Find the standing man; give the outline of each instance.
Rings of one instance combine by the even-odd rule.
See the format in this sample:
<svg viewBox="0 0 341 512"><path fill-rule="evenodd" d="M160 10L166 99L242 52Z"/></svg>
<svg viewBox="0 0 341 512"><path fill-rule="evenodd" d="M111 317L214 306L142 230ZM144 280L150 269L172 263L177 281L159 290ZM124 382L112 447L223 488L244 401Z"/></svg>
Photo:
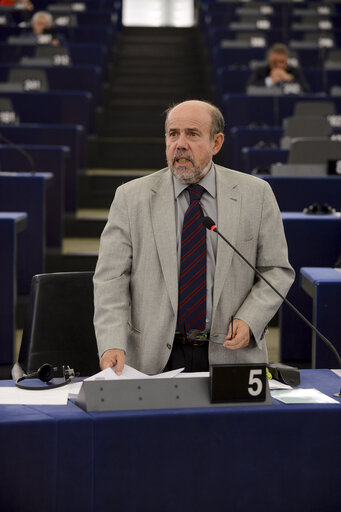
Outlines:
<svg viewBox="0 0 341 512"><path fill-rule="evenodd" d="M126 363L148 374L155 374L167 369L185 367L186 371L207 371L211 363L255 363L268 361L264 335L267 325L280 306L282 300L213 232L207 231L202 225L202 215L208 215L216 221L218 228L259 271L285 296L294 280L294 273L288 261L287 249L280 212L269 185L261 179L218 166L212 162L212 157L218 153L224 141L224 120L220 110L208 103L191 99L168 109L166 120L166 152L168 167L146 177L128 182L117 189L101 239L98 261L94 278L95 312L94 321L102 370L114 366L119 375Z"/></svg>

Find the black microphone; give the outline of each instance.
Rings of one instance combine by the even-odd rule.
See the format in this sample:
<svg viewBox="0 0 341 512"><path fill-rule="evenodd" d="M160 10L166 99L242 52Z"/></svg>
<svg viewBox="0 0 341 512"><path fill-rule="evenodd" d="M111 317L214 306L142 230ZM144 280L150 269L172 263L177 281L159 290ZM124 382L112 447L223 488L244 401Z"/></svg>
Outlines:
<svg viewBox="0 0 341 512"><path fill-rule="evenodd" d="M35 165L33 160L32 158L27 151L22 148L0 133L0 140L2 140L7 144L14 148L17 151L24 156L28 163L30 168L30 172L33 176L36 172Z"/></svg>
<svg viewBox="0 0 341 512"><path fill-rule="evenodd" d="M339 354L335 346L307 319L300 312L291 302L287 299L260 273L258 269L253 266L238 250L237 248L232 245L230 241L225 238L217 229L216 225L212 219L208 217L204 217L202 220L202 224L209 230L216 232L243 260L275 293L306 323L326 344L333 352L337 359L340 369L341 367L341 359ZM336 396L341 396L341 391L340 393Z"/></svg>

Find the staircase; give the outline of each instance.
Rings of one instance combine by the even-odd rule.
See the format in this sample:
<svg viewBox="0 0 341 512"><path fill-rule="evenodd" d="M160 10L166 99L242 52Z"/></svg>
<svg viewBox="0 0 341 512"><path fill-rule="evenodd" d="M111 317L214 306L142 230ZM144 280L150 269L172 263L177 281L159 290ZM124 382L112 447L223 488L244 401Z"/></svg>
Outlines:
<svg viewBox="0 0 341 512"><path fill-rule="evenodd" d="M211 100L211 93L200 36L197 28L167 28L123 28L113 53L109 82L106 88L106 98L96 139L91 143L88 155L88 168L79 175L78 191L79 195L78 204L79 208L75 215L67 215L65 221L65 237L62 257L49 251L46 271L55 271L93 270L96 264L99 238L105 224L109 208L116 188L126 181L140 177L166 166L164 132L164 111L173 103L192 98Z"/></svg>

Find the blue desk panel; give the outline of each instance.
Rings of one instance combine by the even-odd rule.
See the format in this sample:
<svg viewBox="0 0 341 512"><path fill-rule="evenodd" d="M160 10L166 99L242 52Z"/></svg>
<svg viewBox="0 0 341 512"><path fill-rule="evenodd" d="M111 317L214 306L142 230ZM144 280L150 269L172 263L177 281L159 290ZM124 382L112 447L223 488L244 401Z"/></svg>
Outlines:
<svg viewBox="0 0 341 512"><path fill-rule="evenodd" d="M236 69L231 66L229 67L225 66L217 69L218 70L213 70L213 78L218 96L216 96L219 102L222 96L227 93L244 93L246 90L247 83L252 74L252 70L247 66L242 69ZM329 86L327 90L324 80L324 76L322 68L316 69L306 68L302 68L302 72L309 86L312 93L324 92L329 93ZM332 75L330 80L337 80ZM334 82L333 85L337 85Z"/></svg>
<svg viewBox="0 0 341 512"><path fill-rule="evenodd" d="M293 115L295 105L297 101L304 102L308 101L310 102L329 101L334 103L337 112L341 113L341 97L331 96L322 96L310 94L273 96L248 96L244 94L226 94L223 96L224 108L224 116L229 127L245 125L252 123L260 125L281 126L284 118L289 117Z"/></svg>
<svg viewBox="0 0 341 512"><path fill-rule="evenodd" d="M301 213L281 213L288 245L289 260L296 273L296 279L289 292L287 297L294 305L308 320L312 321L311 308L311 301L307 295L300 287L299 278L300 268L308 266L315 267L333 267L341 250L341 217L334 215L309 215ZM280 310L280 351L281 361L311 362L311 329L284 303Z"/></svg>
<svg viewBox="0 0 341 512"><path fill-rule="evenodd" d="M39 145L48 146L56 145L69 147L70 150L69 155L65 162L65 211L75 211L77 207L77 188L78 170L86 168L86 144L84 127L80 125L50 124L34 124L28 123L15 126L6 125L1 126L1 133L13 142L17 144L28 144L35 145L38 141Z"/></svg>
<svg viewBox="0 0 341 512"><path fill-rule="evenodd" d="M319 204L321 208L325 202L339 211L341 208L341 179L337 176L315 177L294 177L259 175L258 177L269 183L275 195L281 211L285 212L296 211L303 211L304 208L314 203Z"/></svg>
<svg viewBox="0 0 341 512"><path fill-rule="evenodd" d="M313 300L313 322L316 327L335 346L341 358L341 317L340 313L341 295L341 269L327 268L312 268L306 267L301 269L300 275L301 279L301 286ZM326 344L313 333L312 338L312 353L313 367L322 368L338 368L338 362L336 357Z"/></svg>
<svg viewBox="0 0 341 512"><path fill-rule="evenodd" d="M341 404L315 404L285 405L275 401L272 406L116 412L85 413L71 403L66 406L0 406L0 441L6 468L0 483L0 496L10 512L47 512L65 511L102 512L115 510L120 512L153 511L174 512L230 510L236 512L275 510L279 512L298 512L314 510L337 510L341 499L341 489L339 485L339 463L341 455ZM328 370L301 371L302 388L314 387L330 395L339 390L341 379Z"/></svg>
<svg viewBox="0 0 341 512"><path fill-rule="evenodd" d="M0 97L11 99L13 106L13 110L19 115L21 123L60 124L82 125L86 133L92 133L95 129L95 113L93 107L93 99L91 94L87 92L62 91L56 92L39 92L35 93L25 92L26 93L18 92L1 92Z"/></svg>
<svg viewBox="0 0 341 512"><path fill-rule="evenodd" d="M114 41L116 32L113 27L101 26L82 25L82 26L58 26L58 32L64 36L69 43L83 43L88 44L89 42L97 44L102 44L108 48L110 48ZM25 35L28 31L15 25L0 25L0 41L5 42L10 36L14 36L18 37L21 36L25 37Z"/></svg>
<svg viewBox="0 0 341 512"><path fill-rule="evenodd" d="M76 65L94 65L99 66L103 71L107 62L108 56L108 50L104 45L96 44L76 43L72 43L67 46L72 63ZM0 45L0 61L3 63L18 63L22 57L34 57L36 51L37 45L33 44L28 45L12 44L1 42Z"/></svg>
<svg viewBox="0 0 341 512"><path fill-rule="evenodd" d="M48 84L49 91L87 91L92 94L94 101L94 106L99 106L101 99L101 82L102 78L101 73L101 69L97 66L83 65L61 66L46 66L40 65L38 70L44 70ZM27 69L32 69L32 66L20 65L11 64L0 64L0 82L7 82L10 70L18 69L22 70Z"/></svg>
<svg viewBox="0 0 341 512"><path fill-rule="evenodd" d="M17 261L18 267L18 293L24 295L29 294L32 276L36 274L44 272L45 246L45 228L46 216L45 212L46 190L48 181L52 179L52 175L48 173L38 173L34 175L21 173L14 175L0 174L0 199L1 211L25 211L28 215L28 224L27 228L18 241Z"/></svg>
<svg viewBox="0 0 341 512"><path fill-rule="evenodd" d="M234 169L239 170L241 169L242 161L242 156L241 152L243 147L253 147L258 144L271 145L279 146L281 137L283 136L283 128L279 126L265 127L254 126L250 127L246 126L237 126L230 129L228 136L233 153L233 159L232 163ZM226 155L229 159L231 162L231 155Z"/></svg>
<svg viewBox="0 0 341 512"><path fill-rule="evenodd" d="M92 501L93 470L92 422L77 407L70 404L70 406L30 406L0 405L0 440L3 459L6 463L6 471L2 472L0 487L0 501L2 510L10 512L49 512L68 511L96 512ZM1 380L1 385L10 383Z"/></svg>
<svg viewBox="0 0 341 512"><path fill-rule="evenodd" d="M15 335L15 313L16 291L16 272L17 250L17 234L26 228L27 220L27 214L17 212L0 212L0 280L1 284L0 289L0 365L5 365L13 363L13 354Z"/></svg>
<svg viewBox="0 0 341 512"><path fill-rule="evenodd" d="M46 191L46 247L60 247L61 249L64 229L63 225L65 208L64 205L65 186L64 182L65 168L65 162L69 155L70 151L68 147L60 146L38 146L20 145L31 157L35 165L35 172L48 172L53 174L53 179ZM27 159L17 150L9 146L0 146L0 170L7 172L26 172L30 171Z"/></svg>
<svg viewBox="0 0 341 512"><path fill-rule="evenodd" d="M270 171L272 164L281 163L287 163L289 151L287 149L273 148L254 148L244 147L241 152L242 156L240 170L244 172L249 173L256 169L265 172L266 170Z"/></svg>

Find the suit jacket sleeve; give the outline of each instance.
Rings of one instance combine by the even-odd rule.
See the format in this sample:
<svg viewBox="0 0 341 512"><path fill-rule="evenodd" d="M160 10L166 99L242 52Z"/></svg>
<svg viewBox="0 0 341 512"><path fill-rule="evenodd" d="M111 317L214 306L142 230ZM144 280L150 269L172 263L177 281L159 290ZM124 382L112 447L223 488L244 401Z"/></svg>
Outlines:
<svg viewBox="0 0 341 512"><path fill-rule="evenodd" d="M100 358L106 350L116 348L126 351L127 345L127 327L129 318L130 302L129 288L132 256L132 247L130 233L129 219L124 188L120 186L116 192L115 197L110 209L108 220L101 237L99 255L94 277L94 304L95 308L94 323Z"/></svg>
<svg viewBox="0 0 341 512"><path fill-rule="evenodd" d="M256 265L257 270L285 297L293 282L295 274L288 260L288 253L281 215L273 193L268 183L264 182L264 189L261 218L258 235ZM255 282L249 293L234 316L243 320L249 325L257 343L262 338L267 325L274 315L282 303L282 299L260 278L255 275Z"/></svg>

